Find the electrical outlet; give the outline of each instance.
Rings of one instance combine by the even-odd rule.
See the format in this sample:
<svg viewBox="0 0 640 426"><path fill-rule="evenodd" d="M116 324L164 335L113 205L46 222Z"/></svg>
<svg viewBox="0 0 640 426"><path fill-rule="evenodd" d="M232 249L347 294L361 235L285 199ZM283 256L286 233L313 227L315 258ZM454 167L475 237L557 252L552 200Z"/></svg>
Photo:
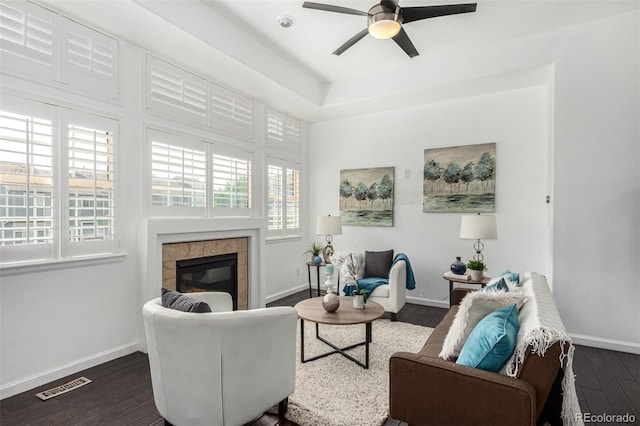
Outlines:
<svg viewBox="0 0 640 426"><path fill-rule="evenodd" d="M300 268L296 268L296 276L299 276L300 274Z"/></svg>

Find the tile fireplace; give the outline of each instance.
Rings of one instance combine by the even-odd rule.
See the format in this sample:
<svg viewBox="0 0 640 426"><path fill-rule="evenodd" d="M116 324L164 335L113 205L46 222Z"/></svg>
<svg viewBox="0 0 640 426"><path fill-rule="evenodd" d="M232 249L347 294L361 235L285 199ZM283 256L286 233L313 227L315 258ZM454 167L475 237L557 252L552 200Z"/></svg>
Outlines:
<svg viewBox="0 0 640 426"><path fill-rule="evenodd" d="M203 291L224 291L231 294L235 309L248 309L248 238L238 238L222 239L199 241L190 241L175 243L167 243L162 245L162 286L171 289L182 292Z"/></svg>

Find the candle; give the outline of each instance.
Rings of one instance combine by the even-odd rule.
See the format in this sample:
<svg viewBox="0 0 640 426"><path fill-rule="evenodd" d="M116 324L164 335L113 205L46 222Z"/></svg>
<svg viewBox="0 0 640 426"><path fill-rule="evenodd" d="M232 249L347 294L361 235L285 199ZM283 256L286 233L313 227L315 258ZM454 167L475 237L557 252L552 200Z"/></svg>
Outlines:
<svg viewBox="0 0 640 426"><path fill-rule="evenodd" d="M334 272L334 265L332 264L327 264L326 267L326 273L329 274L333 274Z"/></svg>

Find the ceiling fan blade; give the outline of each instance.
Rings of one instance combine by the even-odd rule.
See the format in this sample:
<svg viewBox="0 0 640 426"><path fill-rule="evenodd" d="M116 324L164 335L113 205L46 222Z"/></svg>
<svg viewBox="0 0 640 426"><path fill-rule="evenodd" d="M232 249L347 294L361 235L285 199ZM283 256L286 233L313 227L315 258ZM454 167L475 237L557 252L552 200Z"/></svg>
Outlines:
<svg viewBox="0 0 640 426"><path fill-rule="evenodd" d="M393 39L399 47L400 46L409 57L412 58L419 55L419 54L409 37L403 28L401 28L399 33L395 37L394 35Z"/></svg>
<svg viewBox="0 0 640 426"><path fill-rule="evenodd" d="M319 10L339 13L355 15L368 16L369 13L349 8L339 6L324 4L312 2L304 2L302 7L305 8L315 9Z"/></svg>
<svg viewBox="0 0 640 426"><path fill-rule="evenodd" d="M404 24L424 19L457 14L475 12L476 10L477 3L469 3L467 4L443 5L433 6L411 7L401 9L401 13Z"/></svg>
<svg viewBox="0 0 640 426"><path fill-rule="evenodd" d="M333 52L334 55L339 55L341 54L360 40L366 35L368 34L368 28L366 28L355 35Z"/></svg>

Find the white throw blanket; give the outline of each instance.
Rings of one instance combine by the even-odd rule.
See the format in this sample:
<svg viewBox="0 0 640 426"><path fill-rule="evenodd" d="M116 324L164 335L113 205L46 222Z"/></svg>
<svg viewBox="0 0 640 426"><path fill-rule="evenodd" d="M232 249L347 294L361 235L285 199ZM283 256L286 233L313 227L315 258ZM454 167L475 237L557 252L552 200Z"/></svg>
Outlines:
<svg viewBox="0 0 640 426"><path fill-rule="evenodd" d="M561 342L562 351L560 357L560 362L564 369L562 418L565 425L583 425L583 420L577 415L581 412L575 388L575 377L572 367L573 357L575 349L565 329L544 276L527 271L524 275L522 290L528 298L519 313L520 325L514 353L506 364L503 373L512 377L517 377L519 366L524 360L528 347L535 354L543 356L549 347L557 342Z"/></svg>

